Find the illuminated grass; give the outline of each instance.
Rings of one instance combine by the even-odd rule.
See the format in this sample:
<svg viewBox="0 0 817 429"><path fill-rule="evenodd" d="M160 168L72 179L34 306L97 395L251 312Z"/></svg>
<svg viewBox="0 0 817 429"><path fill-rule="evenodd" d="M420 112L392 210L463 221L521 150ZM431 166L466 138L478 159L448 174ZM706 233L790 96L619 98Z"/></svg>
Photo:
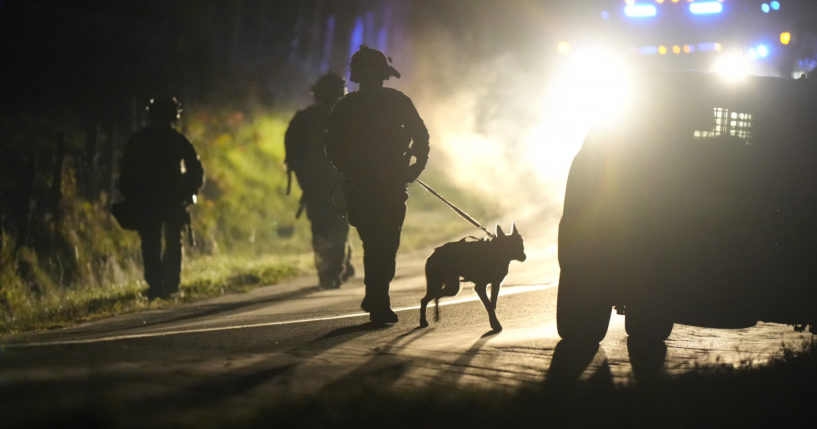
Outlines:
<svg viewBox="0 0 817 429"><path fill-rule="evenodd" d="M102 318L117 314L170 305L175 303L160 301L150 305L144 297L147 286L142 277L141 264L137 261L123 264L111 264L117 275L108 275L103 278L117 278L123 281L109 283L89 282L68 288L44 282L49 279L45 273L37 274L44 277L39 293L32 293L14 272L15 267L8 266L4 276L5 307L0 307L0 333L12 333L69 326L78 322ZM293 238L278 240L279 253L266 253L245 251L237 254L202 255L193 254L185 258L181 286L183 297L176 303L217 296L225 293L244 292L254 287L275 284L297 275L315 272L307 238L309 227L306 219L300 219L294 226ZM437 245L466 233L480 236L478 231L470 230L468 224L442 205L425 207L430 196L413 189L401 244L401 249L408 250ZM357 253L363 249L353 228L350 233ZM9 311L3 308L14 308L13 313Z"/></svg>
<svg viewBox="0 0 817 429"><path fill-rule="evenodd" d="M123 284L114 284L106 286L79 286L71 288L58 288L35 295L18 289L15 316L4 312L0 327L0 333L12 333L69 326L78 322L98 319L117 314L167 306L228 293L243 292L257 286L275 284L286 278L301 274L307 270L311 255L303 254L295 254L280 257L274 255L254 256L210 256L193 259L185 264L181 288L183 297L170 302L160 300L150 304L144 296L147 286L144 280L136 280ZM136 268L130 277L139 278L142 272Z"/></svg>
<svg viewBox="0 0 817 429"><path fill-rule="evenodd" d="M285 279L308 271L311 267L312 260L310 254L291 254L282 256L269 255L255 256L235 256L203 257L195 259L185 266L181 288L187 300L214 296L226 293L247 291L252 287L275 284Z"/></svg>

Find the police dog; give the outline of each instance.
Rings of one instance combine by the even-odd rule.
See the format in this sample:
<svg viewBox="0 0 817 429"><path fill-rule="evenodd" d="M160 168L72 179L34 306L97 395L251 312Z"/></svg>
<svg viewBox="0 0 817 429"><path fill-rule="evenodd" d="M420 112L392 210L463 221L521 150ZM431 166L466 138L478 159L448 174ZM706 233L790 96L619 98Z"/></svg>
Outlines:
<svg viewBox="0 0 817 429"><path fill-rule="evenodd" d="M427 259L425 268L427 284L427 294L421 299L420 318L420 327L427 327L426 311L428 303L433 299L435 300L436 319L439 320L439 301L441 297L455 296L460 290L460 278L475 283L475 290L489 314L490 326L495 331L500 331L502 327L497 318L495 312L500 285L507 274L510 260L524 261L526 257L524 251L523 240L514 224L511 234L506 235L498 224L495 237L471 242L465 238L455 242L449 242L437 248ZM486 295L486 287L491 283L491 299Z"/></svg>

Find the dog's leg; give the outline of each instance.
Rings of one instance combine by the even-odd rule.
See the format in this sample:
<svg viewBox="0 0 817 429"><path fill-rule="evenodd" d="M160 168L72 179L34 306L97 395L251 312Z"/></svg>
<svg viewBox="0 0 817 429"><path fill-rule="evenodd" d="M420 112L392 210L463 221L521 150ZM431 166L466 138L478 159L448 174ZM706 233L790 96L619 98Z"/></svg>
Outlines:
<svg viewBox="0 0 817 429"><path fill-rule="evenodd" d="M496 313L497 301L502 280L491 282L491 307L489 310L489 316L491 327L496 331L502 330L502 327L497 318Z"/></svg>
<svg viewBox="0 0 817 429"><path fill-rule="evenodd" d="M495 281L490 284L491 288L491 302L493 310L496 310L497 305L497 301L501 284L501 281Z"/></svg>
<svg viewBox="0 0 817 429"><path fill-rule="evenodd" d="M420 327L427 327L428 325L426 315L427 305L433 298L438 302L440 293L441 293L443 282L440 275L438 274L427 264L426 269L427 291L425 296L421 299L420 306ZM439 314L435 306L435 314L439 321Z"/></svg>
<svg viewBox="0 0 817 429"><path fill-rule="evenodd" d="M455 274L456 275L448 275L444 280L440 295L442 297L452 297L457 295L460 289L460 283L459 276Z"/></svg>
<svg viewBox="0 0 817 429"><path fill-rule="evenodd" d="M486 293L487 283L476 283L474 290L478 295L489 315L489 319L491 324L492 329L497 330L502 330L501 326L496 318L493 306Z"/></svg>
<svg viewBox="0 0 817 429"><path fill-rule="evenodd" d="M455 274L448 274L443 281L442 286L435 300L435 321L440 321L439 298L443 297L456 296L460 289L460 285L459 276Z"/></svg>
<svg viewBox="0 0 817 429"><path fill-rule="evenodd" d="M428 323L426 317L426 311L428 302L432 299L427 295L421 299L420 306L420 327L427 327Z"/></svg>

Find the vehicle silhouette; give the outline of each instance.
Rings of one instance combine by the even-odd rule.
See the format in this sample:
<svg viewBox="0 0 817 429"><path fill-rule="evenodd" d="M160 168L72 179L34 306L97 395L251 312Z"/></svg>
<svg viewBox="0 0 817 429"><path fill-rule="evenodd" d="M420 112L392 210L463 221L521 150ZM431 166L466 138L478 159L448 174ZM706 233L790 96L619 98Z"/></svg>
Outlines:
<svg viewBox="0 0 817 429"><path fill-rule="evenodd" d="M561 269L557 308L557 328L562 339L600 341L606 334L612 306L625 316L625 329L632 340L661 341L669 336L675 323L721 328L749 327L761 321L791 324L802 330L809 324L813 333L817 316L817 151L815 109L817 92L813 80L749 77L738 83L725 83L718 75L688 72L662 73L638 77L639 98L624 119L612 126L591 129L571 167L567 182L563 214L559 229L559 260Z"/></svg>

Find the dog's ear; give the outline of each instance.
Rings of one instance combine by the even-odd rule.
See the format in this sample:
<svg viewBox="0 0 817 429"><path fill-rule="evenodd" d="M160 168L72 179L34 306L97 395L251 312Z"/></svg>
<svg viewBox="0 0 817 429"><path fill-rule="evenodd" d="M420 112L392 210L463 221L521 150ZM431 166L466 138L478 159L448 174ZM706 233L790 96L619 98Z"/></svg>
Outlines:
<svg viewBox="0 0 817 429"><path fill-rule="evenodd" d="M517 228L515 224L515 222L513 222L512 225L511 235L514 236L520 236L520 233L519 233Z"/></svg>
<svg viewBox="0 0 817 429"><path fill-rule="evenodd" d="M496 226L496 236L499 237L504 237L505 235L500 225L498 223Z"/></svg>

